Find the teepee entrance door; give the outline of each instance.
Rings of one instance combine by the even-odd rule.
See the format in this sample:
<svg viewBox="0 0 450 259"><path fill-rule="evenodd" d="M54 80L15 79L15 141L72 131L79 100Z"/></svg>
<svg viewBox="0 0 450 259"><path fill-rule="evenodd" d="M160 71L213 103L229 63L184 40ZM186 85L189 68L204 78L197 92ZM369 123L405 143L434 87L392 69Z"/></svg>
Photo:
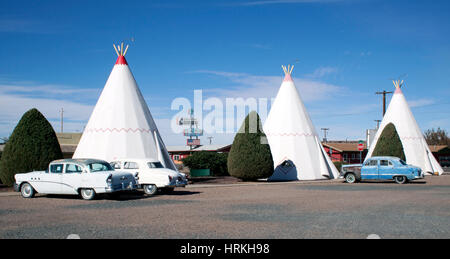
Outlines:
<svg viewBox="0 0 450 259"><path fill-rule="evenodd" d="M290 160L286 160L280 164L274 171L273 175L267 180L271 181L294 181L298 180L298 175L297 168L294 163Z"/></svg>

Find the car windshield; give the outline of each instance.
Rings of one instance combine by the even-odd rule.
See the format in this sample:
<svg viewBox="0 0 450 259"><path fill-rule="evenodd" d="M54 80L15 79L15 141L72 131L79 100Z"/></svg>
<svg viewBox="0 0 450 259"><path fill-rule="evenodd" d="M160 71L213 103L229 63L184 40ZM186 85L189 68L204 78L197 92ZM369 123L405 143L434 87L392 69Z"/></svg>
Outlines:
<svg viewBox="0 0 450 259"><path fill-rule="evenodd" d="M149 168L164 168L164 166L159 162L149 162L148 164Z"/></svg>
<svg viewBox="0 0 450 259"><path fill-rule="evenodd" d="M93 172L111 171L115 170L111 167L111 165L107 163L95 162L97 163L93 163L89 164L90 171Z"/></svg>
<svg viewBox="0 0 450 259"><path fill-rule="evenodd" d="M407 163L405 161L401 160L398 161L403 165L407 165Z"/></svg>

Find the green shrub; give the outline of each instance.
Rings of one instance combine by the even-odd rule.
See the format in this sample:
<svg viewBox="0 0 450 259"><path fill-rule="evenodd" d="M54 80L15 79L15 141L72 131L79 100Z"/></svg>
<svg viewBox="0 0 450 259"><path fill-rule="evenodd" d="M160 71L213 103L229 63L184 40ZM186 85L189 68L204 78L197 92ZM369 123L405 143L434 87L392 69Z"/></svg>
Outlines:
<svg viewBox="0 0 450 259"><path fill-rule="evenodd" d="M45 170L50 162L54 160L64 158L55 133L51 125L41 113L36 109L32 109L25 113L15 128L4 149L1 160L0 167L0 178L3 183L10 186L15 182L14 175L18 173L24 173L36 170Z"/></svg>
<svg viewBox="0 0 450 259"><path fill-rule="evenodd" d="M265 137L264 133L261 129L261 122L259 116L256 112L251 112L246 118L238 133L236 135L232 147L228 156L228 171L230 175L245 181L257 180L258 179L270 177L273 173L273 161L269 145L267 144L261 144L261 138ZM249 132L251 128L253 132Z"/></svg>
<svg viewBox="0 0 450 259"><path fill-rule="evenodd" d="M229 175L227 169L227 159L228 153L221 153L206 151L201 151L199 152L195 152L190 156L182 160L183 164L191 169L210 169L213 176L224 176Z"/></svg>
<svg viewBox="0 0 450 259"><path fill-rule="evenodd" d="M405 156L402 143L394 125L391 123L385 127L378 140L372 156L391 156L398 157L405 160Z"/></svg>

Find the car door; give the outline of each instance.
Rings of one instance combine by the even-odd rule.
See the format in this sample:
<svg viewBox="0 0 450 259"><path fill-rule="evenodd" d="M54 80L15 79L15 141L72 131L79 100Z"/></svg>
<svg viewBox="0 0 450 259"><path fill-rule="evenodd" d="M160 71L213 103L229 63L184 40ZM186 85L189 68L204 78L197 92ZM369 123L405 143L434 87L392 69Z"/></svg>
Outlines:
<svg viewBox="0 0 450 259"><path fill-rule="evenodd" d="M378 160L376 159L371 159L367 161L366 162L362 168L361 173L361 179L364 180L373 180L378 179L378 173L379 175L378 168Z"/></svg>
<svg viewBox="0 0 450 259"><path fill-rule="evenodd" d="M379 165L379 179L382 180L389 180L393 179L394 171L394 166L392 162L387 159L381 159Z"/></svg>
<svg viewBox="0 0 450 259"><path fill-rule="evenodd" d="M61 190L62 194L78 194L77 191L78 187L80 186L81 180L82 167L78 165L71 163L67 163L65 166L63 174L61 176Z"/></svg>
<svg viewBox="0 0 450 259"><path fill-rule="evenodd" d="M49 167L49 171L46 171L46 173L41 174L37 182L37 185L35 186L36 190L40 193L47 194L60 194L61 192L61 176L63 171L64 165L65 164L51 164Z"/></svg>

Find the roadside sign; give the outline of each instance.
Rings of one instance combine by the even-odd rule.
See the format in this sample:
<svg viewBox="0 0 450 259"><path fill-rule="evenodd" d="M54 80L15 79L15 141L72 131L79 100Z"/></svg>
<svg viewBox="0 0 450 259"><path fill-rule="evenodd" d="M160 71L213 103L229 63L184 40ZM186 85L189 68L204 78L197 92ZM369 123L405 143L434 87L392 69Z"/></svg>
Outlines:
<svg viewBox="0 0 450 259"><path fill-rule="evenodd" d="M187 142L187 146L200 146L200 139L188 139Z"/></svg>
<svg viewBox="0 0 450 259"><path fill-rule="evenodd" d="M359 141L358 145L358 149L359 151L363 151L364 149L364 141Z"/></svg>

